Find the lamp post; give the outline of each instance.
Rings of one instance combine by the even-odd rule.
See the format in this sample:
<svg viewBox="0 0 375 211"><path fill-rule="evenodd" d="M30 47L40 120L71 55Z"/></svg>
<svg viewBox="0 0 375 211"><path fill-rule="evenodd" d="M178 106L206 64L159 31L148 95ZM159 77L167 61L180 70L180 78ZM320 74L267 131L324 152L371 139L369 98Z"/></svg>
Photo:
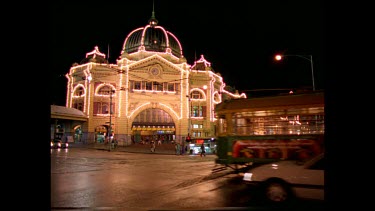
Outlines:
<svg viewBox="0 0 375 211"><path fill-rule="evenodd" d="M275 56L275 59L278 61L282 59L282 57L291 56L293 56L305 59L306 60L310 61L311 69L312 79L312 83L313 91L315 91L314 73L313 68L313 62L312 55L294 55L286 54L288 55L283 54L281 55L279 54Z"/></svg>
<svg viewBox="0 0 375 211"><path fill-rule="evenodd" d="M190 136L191 124L191 98L190 93L185 97L188 97L188 136Z"/></svg>
<svg viewBox="0 0 375 211"><path fill-rule="evenodd" d="M112 94L116 91L111 89L110 92L110 100L109 111L110 115L109 124L109 130L108 134L109 138L108 136L109 144L108 142L109 146L109 151L111 151L111 147L112 143L111 142L111 138L110 138L112 134Z"/></svg>
<svg viewBox="0 0 375 211"><path fill-rule="evenodd" d="M191 105L192 107L191 100L191 87L190 85L191 81L190 77L186 77L188 78L184 78L182 79L187 79L188 86L187 90L188 88L188 95L185 96L188 98L188 134L186 139L191 139Z"/></svg>

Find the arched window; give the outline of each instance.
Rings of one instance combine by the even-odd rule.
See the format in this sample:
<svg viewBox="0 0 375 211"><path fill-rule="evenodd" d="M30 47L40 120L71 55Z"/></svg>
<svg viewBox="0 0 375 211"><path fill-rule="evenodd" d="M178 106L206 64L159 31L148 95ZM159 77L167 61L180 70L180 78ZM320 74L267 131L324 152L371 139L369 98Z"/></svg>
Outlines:
<svg viewBox="0 0 375 211"><path fill-rule="evenodd" d="M85 92L84 93L84 89L81 85L80 87L78 87L75 91L73 95L78 97L83 96Z"/></svg>
<svg viewBox="0 0 375 211"><path fill-rule="evenodd" d="M202 94L198 91L192 91L191 94L191 99L203 99L203 98Z"/></svg>
<svg viewBox="0 0 375 211"><path fill-rule="evenodd" d="M105 85L98 90L96 96L95 95L93 114L96 115L103 115L105 116L110 115L110 110L112 111L111 113L114 114L115 112L115 101L113 98L115 97L114 92L115 94L115 90L111 86ZM111 105L111 110L110 108Z"/></svg>
<svg viewBox="0 0 375 211"><path fill-rule="evenodd" d="M104 86L100 88L98 92L98 94L103 95L110 95L112 90L113 90L112 87L108 86Z"/></svg>
<svg viewBox="0 0 375 211"><path fill-rule="evenodd" d="M174 125L174 123L173 119L168 113L161 109L151 108L152 109L147 109L143 111L135 117L134 122L133 120L133 125Z"/></svg>

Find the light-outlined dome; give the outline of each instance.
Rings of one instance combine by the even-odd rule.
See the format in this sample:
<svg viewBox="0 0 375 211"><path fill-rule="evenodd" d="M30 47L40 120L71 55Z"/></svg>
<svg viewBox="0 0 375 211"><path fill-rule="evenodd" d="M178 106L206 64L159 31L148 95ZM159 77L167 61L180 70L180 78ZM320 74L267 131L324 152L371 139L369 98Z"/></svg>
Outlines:
<svg viewBox="0 0 375 211"><path fill-rule="evenodd" d="M137 52L142 50L152 52L161 52L170 53L178 58L183 57L182 47L179 41L174 34L166 30L162 27L157 25L158 21L155 19L154 12L152 12L152 16L149 21L149 24L144 27L139 28L132 31L126 38L124 42L121 54L125 53L129 54Z"/></svg>

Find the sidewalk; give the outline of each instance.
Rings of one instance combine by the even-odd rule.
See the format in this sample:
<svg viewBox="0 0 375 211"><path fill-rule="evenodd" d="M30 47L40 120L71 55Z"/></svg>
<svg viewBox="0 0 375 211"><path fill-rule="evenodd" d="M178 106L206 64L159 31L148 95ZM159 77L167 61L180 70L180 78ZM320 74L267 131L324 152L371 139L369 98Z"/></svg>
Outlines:
<svg viewBox="0 0 375 211"><path fill-rule="evenodd" d="M118 152L141 153L150 154L159 154L172 155L176 155L174 144L168 144L170 143L167 144L157 145L155 151L156 152L151 152L150 147L151 146L147 144L141 145L143 144L134 144L127 146L117 146L117 148L113 149L111 149L111 151ZM86 144L82 143L73 143L69 146L73 148L78 147L93 149L110 151L109 150L109 144L99 143ZM206 154L206 157L215 157L216 159L216 155L212 154ZM199 156L199 154L191 155L190 154L185 152L184 156L185 155L194 156Z"/></svg>
<svg viewBox="0 0 375 211"><path fill-rule="evenodd" d="M169 146L169 147L164 145L160 146L156 146L156 148L155 152L151 152L150 147L150 145L134 144L127 146L118 146L114 149L111 149L111 151L124 152L138 153L155 154L167 154L171 155L175 154L174 146ZM95 143L93 144L87 144L87 147L90 148L101 150L109 150L109 145L107 144L99 143Z"/></svg>

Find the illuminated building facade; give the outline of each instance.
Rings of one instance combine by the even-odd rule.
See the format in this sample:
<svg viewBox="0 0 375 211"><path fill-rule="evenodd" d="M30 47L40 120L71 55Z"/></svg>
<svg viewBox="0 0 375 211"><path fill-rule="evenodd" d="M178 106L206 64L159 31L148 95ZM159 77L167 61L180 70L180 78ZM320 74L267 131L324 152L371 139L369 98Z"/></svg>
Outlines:
<svg viewBox="0 0 375 211"><path fill-rule="evenodd" d="M212 69L211 63L206 60L203 55L193 65L189 65L184 57L181 43L172 33L159 26L153 12L151 18L146 26L135 29L125 38L121 53L115 64L109 64L105 54L101 53L98 47L86 54L85 58L79 63L73 64L66 76L68 80L67 85L66 107L79 109L87 116L87 120L79 127L82 133L81 139L87 143L96 142L102 142L106 136L112 137L126 145L146 139L147 140L158 138L167 141L173 140L180 142L188 136L206 138L215 136L215 118L214 109L217 104L228 98L246 98L246 94L240 94L227 89L222 77Z"/></svg>

